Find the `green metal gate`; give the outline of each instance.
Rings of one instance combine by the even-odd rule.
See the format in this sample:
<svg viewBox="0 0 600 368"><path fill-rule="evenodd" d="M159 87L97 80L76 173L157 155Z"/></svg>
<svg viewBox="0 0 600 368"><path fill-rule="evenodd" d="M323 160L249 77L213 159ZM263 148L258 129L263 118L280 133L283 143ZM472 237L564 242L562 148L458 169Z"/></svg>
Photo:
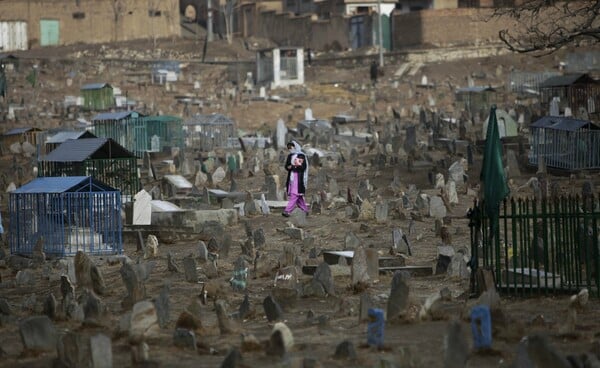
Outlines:
<svg viewBox="0 0 600 368"><path fill-rule="evenodd" d="M58 45L60 38L60 26L58 20L42 19L40 21L40 46L47 46Z"/></svg>
<svg viewBox="0 0 600 368"><path fill-rule="evenodd" d="M524 295L575 292L587 287L591 295L599 297L600 271L600 196L592 195L586 197L574 196L550 198L539 201L532 199L517 199L505 200L500 210L498 225L494 230L490 220L475 206L471 211L471 234L472 256L470 264L474 275L481 261L484 268L489 269L493 272L497 289L509 294Z"/></svg>

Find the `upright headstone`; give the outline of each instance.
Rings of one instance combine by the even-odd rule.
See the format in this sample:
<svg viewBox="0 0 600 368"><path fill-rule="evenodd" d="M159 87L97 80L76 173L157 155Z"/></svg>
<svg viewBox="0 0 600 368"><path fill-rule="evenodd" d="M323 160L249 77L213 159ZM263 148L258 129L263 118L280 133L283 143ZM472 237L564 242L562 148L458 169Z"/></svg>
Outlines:
<svg viewBox="0 0 600 368"><path fill-rule="evenodd" d="M20 322L19 327L19 331L23 345L27 350L42 351L54 351L56 348L58 335L55 327L50 319L46 316L33 316L27 318Z"/></svg>
<svg viewBox="0 0 600 368"><path fill-rule="evenodd" d="M152 208L151 204L152 198L150 194L143 189L134 196L132 221L133 225L150 225L151 223Z"/></svg>
<svg viewBox="0 0 600 368"><path fill-rule="evenodd" d="M304 118L306 120L310 120L308 121L314 120L313 112L311 108L309 107L305 109Z"/></svg>
<svg viewBox="0 0 600 368"><path fill-rule="evenodd" d="M266 195L266 199L270 200L279 201L283 199L280 187L280 181L278 175L267 175L265 177Z"/></svg>
<svg viewBox="0 0 600 368"><path fill-rule="evenodd" d="M551 116L558 116L560 115L559 110L560 97L553 97L550 103L549 114Z"/></svg>
<svg viewBox="0 0 600 368"><path fill-rule="evenodd" d="M248 265L244 257L241 256L235 261L234 266L233 275L231 279L230 278L230 283L234 290L245 290L247 286Z"/></svg>
<svg viewBox="0 0 600 368"><path fill-rule="evenodd" d="M365 250L362 246L355 249L351 267L351 281L353 286L356 286L360 284L367 284L370 280L367 267L367 258Z"/></svg>
<svg viewBox="0 0 600 368"><path fill-rule="evenodd" d="M409 254L409 251L408 246L404 240L405 236L403 232L400 228L394 228L392 231L392 239L393 243L392 246L395 252L399 253L408 254Z"/></svg>
<svg viewBox="0 0 600 368"><path fill-rule="evenodd" d="M276 133L276 144L278 149L281 149L286 147L286 137L288 130L283 119L279 119L277 122Z"/></svg>
<svg viewBox="0 0 600 368"><path fill-rule="evenodd" d="M166 328L169 322L170 306L170 296L169 298L170 290L170 283L165 283L162 288L158 297L154 301L155 306L159 325L162 328Z"/></svg>
<svg viewBox="0 0 600 368"><path fill-rule="evenodd" d="M446 192L448 196L448 200L450 204L458 204L459 202L458 196L456 188L456 184L454 180L449 180L447 183L446 188Z"/></svg>
<svg viewBox="0 0 600 368"><path fill-rule="evenodd" d="M334 281L332 273L330 268L328 264L323 261L317 268L313 276L311 283L311 287L313 292L318 296L324 296L328 294L332 295L335 294L334 287Z"/></svg>
<svg viewBox="0 0 600 368"><path fill-rule="evenodd" d="M387 305L387 319L389 320L394 319L404 314L409 304L409 288L408 281L410 277L406 271L396 271L392 279L390 294Z"/></svg>
<svg viewBox="0 0 600 368"><path fill-rule="evenodd" d="M206 245L204 241L200 240L198 244L198 257L200 261L205 262L208 260L208 250Z"/></svg>
<svg viewBox="0 0 600 368"><path fill-rule="evenodd" d="M137 269L132 262L124 262L120 270L120 272L123 282L126 286L127 294L122 302L122 306L127 309L129 308L139 301L144 299L146 297L145 284L142 275L140 275Z"/></svg>
<svg viewBox="0 0 600 368"><path fill-rule="evenodd" d="M352 232L350 231L351 232L347 232L344 241L344 249L348 250L352 250L355 249L360 246L361 242L359 238Z"/></svg>
<svg viewBox="0 0 600 368"><path fill-rule="evenodd" d="M198 281L197 267L196 262L193 256L189 255L184 258L183 261L185 280L190 283L197 283Z"/></svg>
<svg viewBox="0 0 600 368"><path fill-rule="evenodd" d="M279 320L282 318L283 312L279 303L272 297L274 296L268 295L263 301L263 307L268 321L271 322Z"/></svg>
<svg viewBox="0 0 600 368"><path fill-rule="evenodd" d="M433 218L441 218L439 219L446 217L447 213L447 210L442 198L438 196L432 196L429 200L429 216Z"/></svg>
<svg viewBox="0 0 600 368"><path fill-rule="evenodd" d="M507 150L506 155L506 160L508 168L508 178L511 179L517 178L521 176L521 173L519 167L518 159L515 151L513 150Z"/></svg>
<svg viewBox="0 0 600 368"><path fill-rule="evenodd" d="M379 254L376 248L372 248L365 249L367 264L367 272L371 280L374 281L379 279Z"/></svg>
<svg viewBox="0 0 600 368"><path fill-rule="evenodd" d="M437 173L435 177L435 184L434 188L436 189L440 189L445 187L445 181L444 177L442 173Z"/></svg>
<svg viewBox="0 0 600 368"><path fill-rule="evenodd" d="M135 344L145 341L148 338L157 336L160 328L158 323L158 319L155 307L153 303L147 300L136 302L133 308L131 315L131 321L129 329L129 339L130 343Z"/></svg>
<svg viewBox="0 0 600 368"><path fill-rule="evenodd" d="M91 363L92 368L112 368L113 364L112 343L111 338L101 333L99 333L90 337Z"/></svg>
<svg viewBox="0 0 600 368"><path fill-rule="evenodd" d="M465 336L461 322L457 320L452 320L449 325L444 340L444 368L465 368L467 361L469 352L468 343Z"/></svg>
<svg viewBox="0 0 600 368"><path fill-rule="evenodd" d="M383 223L387 222L388 218L388 204L387 200L385 200L381 202L376 204L375 209L375 216L378 223Z"/></svg>

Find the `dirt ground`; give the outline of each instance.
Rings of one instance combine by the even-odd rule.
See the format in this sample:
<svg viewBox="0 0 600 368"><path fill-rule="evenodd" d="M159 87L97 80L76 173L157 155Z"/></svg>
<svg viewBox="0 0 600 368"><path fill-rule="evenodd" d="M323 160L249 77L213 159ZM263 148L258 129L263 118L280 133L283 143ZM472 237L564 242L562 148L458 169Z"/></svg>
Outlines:
<svg viewBox="0 0 600 368"><path fill-rule="evenodd" d="M464 85L468 76L481 72L487 75L485 82L496 85L502 82L504 73L513 68L554 68L561 55L539 59L517 56L423 65L420 73L395 80L393 76L399 65L387 65L378 88L369 88L368 66L338 67L314 65L307 69L307 86L272 92L287 97L285 102L251 101L226 97L226 66L218 64L195 64L201 42L197 40L161 40L156 48L149 42L36 50L20 54L24 70L35 62L41 67L41 85L34 90L24 82L23 71L14 76L13 100L18 101L20 96L44 106L53 113L45 120L34 114L6 125L40 124L46 128L68 126L74 119L56 117L56 106L65 94L76 94L80 85L101 79L119 86L132 98L145 103L152 112L181 114L182 106L173 101L175 95L192 93L205 100L202 112L222 112L234 118L239 129L250 132L257 130L272 131L278 118L283 118L291 126L302 117L306 107L311 107L316 117L328 118L336 114L349 113L365 118L368 112L383 121L391 117L391 109L409 108L414 104L425 104L430 94L415 88L424 73L440 87L435 90L437 105L454 114L452 86ZM244 365L250 367L302 367L302 358L316 358L323 367L379 367L383 358L399 367L443 367L444 337L449 319L459 318L470 341L470 328L466 316L476 301L468 298L469 280L438 275L412 277L410 281L411 312L406 320L388 322L385 327L385 348L378 350L366 346L366 323L357 321L360 293L352 289L348 275L335 277L335 294L326 298L308 297L299 299L295 307L284 311L284 320L293 332L295 346L285 360L268 356L262 351L242 352ZM270 292L284 244L295 244L304 260L311 250L281 232L287 220L276 211L269 215L241 218L238 224L227 229L234 241L228 258L220 260L220 276L215 280L233 313L243 300L243 293L231 291L229 284L233 262L241 252L237 245L245 241L245 220L253 229L264 228L266 244L256 272L250 274L247 292L255 313L241 324L240 334L220 335L212 302L202 306L201 317L203 328L197 332L198 351L183 350L172 345L176 318L201 292L203 286L185 282L183 274L167 271L167 252L171 252L179 264L186 255L197 252L197 241L161 243L155 268L145 286L149 298L157 296L165 283L170 283L170 324L149 342L151 361L162 367L214 367L220 365L229 349L241 345L241 334L252 334L262 341L267 340L273 326L265 317L261 302ZM595 350L599 344L600 320L600 302L594 298L578 315L575 334L560 335L557 328L565 319L569 295L516 298L503 297L502 304L506 316L501 333L495 334L492 349L482 352L471 351L467 367L509 367L514 359L518 342L524 336L536 332L548 335L553 345L568 355ZM410 216L392 216L386 224L348 219L342 206L332 206L307 218L306 233L315 237L315 247L320 250L343 249L346 232L353 231L365 246L377 248L381 255L386 255L392 242L392 228L408 230ZM103 256L97 260L110 291L101 297L110 312L102 326L84 326L66 321L55 321L59 330L74 330L90 336L100 332L112 337L114 367L132 366L128 337L118 334L119 319L126 311L120 306L126 291L119 272L120 264L109 264ZM192 61L184 70L184 81L174 85L175 91L152 85L142 87L128 82L127 73L134 69L130 60L139 55ZM327 170L327 176L337 179L340 189L351 188L355 193L360 179L369 179L374 188L372 198L399 199L389 188L393 178L393 166L380 171L370 165L372 154L359 146L360 161L365 168L363 175L350 163ZM17 323L5 323L0 328L0 367L50 367L57 354L33 354L23 349ZM43 278L32 288L2 287L0 297L8 299L17 320L41 311L43 301L49 293L61 296L59 282ZM413 254L406 259L407 265L435 266L440 239L435 234L433 218L415 222L415 232L410 235ZM415 316L427 297L445 287L451 291L455 309L442 320L419 321ZM474 198L461 191L458 205L452 207L450 227L454 246L469 246L469 231L466 213ZM208 54L220 60L251 60L253 54L240 43L230 46L218 41ZM24 169L21 175L11 173L12 157L4 156L0 161L3 180L26 183L32 174L32 159L17 159ZM378 306L385 310L393 274L384 274L366 290ZM436 193L429 184L426 170L409 171L400 163L401 179L404 187L413 184L429 193ZM358 359L348 361L333 359L336 346L345 339L352 341L357 349ZM240 175L236 180L239 189L260 193L265 177ZM125 254L134 260L141 256L133 243L124 243ZM1 280L6 283L16 275L4 264L0 269ZM33 312L22 307L32 294L37 298ZM525 169L523 176L514 180L516 186L525 183L531 175ZM310 311L323 319L321 323L306 318ZM190 88L194 80L201 80L201 92ZM431 157L444 157L443 153L431 150ZM567 178L557 178L567 191ZM468 175L478 177L476 165ZM316 194L317 188L309 188L309 195ZM220 187L226 189L230 186L226 180ZM316 176L317 168L312 168L311 177ZM3 202L5 215L7 201L4 195ZM309 280L311 276L303 275L301 281ZM147 190L155 183L145 182Z"/></svg>

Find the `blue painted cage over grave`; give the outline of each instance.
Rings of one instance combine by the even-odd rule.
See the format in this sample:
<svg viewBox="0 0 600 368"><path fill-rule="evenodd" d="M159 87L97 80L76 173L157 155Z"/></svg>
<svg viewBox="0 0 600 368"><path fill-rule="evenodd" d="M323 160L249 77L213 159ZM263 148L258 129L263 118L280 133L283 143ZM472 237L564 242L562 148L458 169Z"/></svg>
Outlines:
<svg viewBox="0 0 600 368"><path fill-rule="evenodd" d="M121 195L119 191L89 176L78 176L74 177L43 177L37 178L10 193L9 202L9 228L8 237L11 254L31 254L38 241L42 241L44 253L59 256L71 256L80 250L90 254L107 254L122 253Z"/></svg>

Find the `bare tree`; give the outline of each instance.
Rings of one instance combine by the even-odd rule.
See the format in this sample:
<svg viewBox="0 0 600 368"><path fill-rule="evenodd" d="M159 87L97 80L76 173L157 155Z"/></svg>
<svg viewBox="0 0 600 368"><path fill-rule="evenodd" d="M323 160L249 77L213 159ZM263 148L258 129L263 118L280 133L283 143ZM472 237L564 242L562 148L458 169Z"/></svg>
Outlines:
<svg viewBox="0 0 600 368"><path fill-rule="evenodd" d="M225 21L226 33L226 37L229 44L233 43L232 42L233 34L233 16L234 10L237 5L237 0L225 0L224 2L220 2L220 9L224 16Z"/></svg>
<svg viewBox="0 0 600 368"><path fill-rule="evenodd" d="M501 8L494 11L493 18L513 19L517 25L512 29L504 29L499 32L499 38L507 45L510 50L520 53L529 53L548 54L568 45L584 43L592 44L600 43L600 0L589 0L557 2L553 0L523 0L522 4L511 8Z"/></svg>

